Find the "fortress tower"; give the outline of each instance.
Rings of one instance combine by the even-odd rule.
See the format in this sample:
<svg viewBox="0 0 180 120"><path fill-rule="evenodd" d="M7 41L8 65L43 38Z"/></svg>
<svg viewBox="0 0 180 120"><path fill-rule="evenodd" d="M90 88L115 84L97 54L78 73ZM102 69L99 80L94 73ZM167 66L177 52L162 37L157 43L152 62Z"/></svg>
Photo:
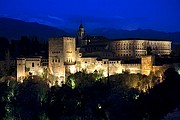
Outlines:
<svg viewBox="0 0 180 120"><path fill-rule="evenodd" d="M75 49L76 49L75 47L76 41L75 43L75 38L71 37L59 37L57 38L50 38L49 41L49 69L51 73L52 74L57 77L58 80L55 81L59 83L59 84L64 82L65 78L65 76L66 72L70 71L70 70L76 62Z"/></svg>
<svg viewBox="0 0 180 120"><path fill-rule="evenodd" d="M142 56L141 61L141 74L147 75L148 76L152 70L153 69L154 61L155 63L154 58L154 56L150 55L145 55L147 56Z"/></svg>

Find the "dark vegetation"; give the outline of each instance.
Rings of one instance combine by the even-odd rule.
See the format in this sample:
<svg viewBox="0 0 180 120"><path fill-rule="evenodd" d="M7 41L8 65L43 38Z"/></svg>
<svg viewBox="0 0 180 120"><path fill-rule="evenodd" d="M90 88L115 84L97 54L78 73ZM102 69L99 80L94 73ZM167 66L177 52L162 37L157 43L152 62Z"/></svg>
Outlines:
<svg viewBox="0 0 180 120"><path fill-rule="evenodd" d="M22 57L26 57L34 55L44 54L46 53L47 55L48 43L45 41L41 41L38 37L34 37L20 36L22 37L18 40L13 40L9 41L8 39L4 37L0 37L0 49L1 53L0 56L0 60L5 60L7 55L6 55L9 50L10 55L10 59L16 59L16 58L21 56Z"/></svg>
<svg viewBox="0 0 180 120"><path fill-rule="evenodd" d="M120 75L110 76L110 78L101 78L101 76L96 73L88 74L84 72L79 72L69 76L66 82L62 87L56 86L49 87L45 79L41 78L37 76L27 78L23 83L19 83L14 80L8 78L0 82L0 119L9 119L44 120L71 120L75 119L84 120L109 120L107 119L115 120L119 119L126 120L144 120L142 119L151 120L158 120L162 118L169 112L170 112L178 106L180 105L180 77L175 70L171 68L165 71L165 79L163 82L144 92L132 87L130 87L132 83L127 76L132 77L126 73ZM136 75L136 76L142 77L142 75Z"/></svg>

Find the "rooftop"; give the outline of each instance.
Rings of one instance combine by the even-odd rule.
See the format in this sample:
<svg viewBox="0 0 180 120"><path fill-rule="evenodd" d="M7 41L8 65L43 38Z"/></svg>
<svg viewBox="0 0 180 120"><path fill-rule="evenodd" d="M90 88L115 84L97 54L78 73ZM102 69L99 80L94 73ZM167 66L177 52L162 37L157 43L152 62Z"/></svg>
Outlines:
<svg viewBox="0 0 180 120"><path fill-rule="evenodd" d="M121 38L119 39L111 39L111 41L119 41L123 40L121 41L126 40L142 40L155 41L170 41L172 40L164 39L154 39L140 38L122 38L124 39Z"/></svg>

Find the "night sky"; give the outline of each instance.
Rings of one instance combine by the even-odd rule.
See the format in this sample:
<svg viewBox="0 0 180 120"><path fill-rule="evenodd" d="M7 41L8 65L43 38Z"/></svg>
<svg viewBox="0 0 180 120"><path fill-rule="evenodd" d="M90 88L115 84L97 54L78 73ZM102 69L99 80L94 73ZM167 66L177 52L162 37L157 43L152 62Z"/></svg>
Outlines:
<svg viewBox="0 0 180 120"><path fill-rule="evenodd" d="M14 18L26 21L36 22L64 29L64 28L77 29L81 21L86 28L86 29L90 30L101 27L114 28L130 30L134 30L139 28L142 29L151 29L168 32L173 32L180 31L180 0L0 0L0 17L5 17Z"/></svg>

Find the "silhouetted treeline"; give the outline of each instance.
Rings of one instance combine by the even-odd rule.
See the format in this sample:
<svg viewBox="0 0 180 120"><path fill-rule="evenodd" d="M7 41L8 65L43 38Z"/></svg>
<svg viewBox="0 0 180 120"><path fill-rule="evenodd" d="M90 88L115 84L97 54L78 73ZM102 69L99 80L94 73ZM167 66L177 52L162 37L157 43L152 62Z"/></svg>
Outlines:
<svg viewBox="0 0 180 120"><path fill-rule="evenodd" d="M3 59L5 59L5 55L8 49L9 48L10 48L9 42L6 38L2 37L0 37L0 60Z"/></svg>
<svg viewBox="0 0 180 120"><path fill-rule="evenodd" d="M142 118L150 120L158 120L162 119L163 116L167 115L167 113L171 112L177 107L180 105L180 75L176 72L174 68L169 68L164 73L166 78L165 79L163 82L157 85L152 89L148 91L145 95L141 96L138 102L137 103L137 110L139 119Z"/></svg>
<svg viewBox="0 0 180 120"><path fill-rule="evenodd" d="M145 93L141 92L134 88L130 88L127 83L129 78L119 74L116 81L106 78L101 78L101 75L94 73L88 74L84 72L79 72L69 76L65 84L60 87L56 85L49 88L48 84L46 79L36 76L31 76L22 83L17 82L11 78L1 79L0 84L0 119L22 119L30 120L34 119L45 120L73 120L77 119L84 120L115 120L119 119L126 120L141 120L145 119L152 120L157 120L162 118L169 112L170 112L178 106L180 105L180 77L177 72L173 69L168 69L165 73L166 79L161 83L155 86L151 89ZM128 84L131 84L130 80Z"/></svg>
<svg viewBox="0 0 180 120"><path fill-rule="evenodd" d="M46 55L47 57L48 43L46 41L42 41L36 37L32 37L30 38L26 36L23 36L19 39L21 40L9 40L4 37L0 37L0 60L4 60L7 52L10 52L10 55L11 59L15 59L20 56L25 57L35 55L41 55L42 53Z"/></svg>

